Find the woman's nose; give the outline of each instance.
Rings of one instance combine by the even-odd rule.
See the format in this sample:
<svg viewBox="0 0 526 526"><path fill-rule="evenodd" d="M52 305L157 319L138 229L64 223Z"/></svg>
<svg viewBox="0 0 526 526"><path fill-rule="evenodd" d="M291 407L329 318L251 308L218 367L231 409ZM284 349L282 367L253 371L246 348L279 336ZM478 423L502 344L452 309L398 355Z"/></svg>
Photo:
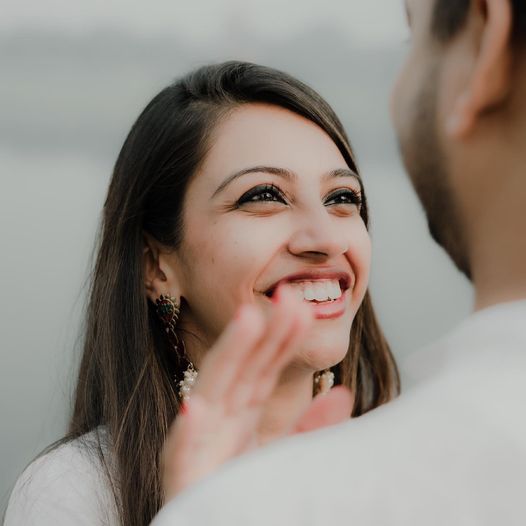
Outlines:
<svg viewBox="0 0 526 526"><path fill-rule="evenodd" d="M310 212L297 219L299 224L297 225L288 245L289 252L295 256L324 258L328 259L345 253L349 249L348 235L345 230L344 222L338 220L338 218L332 216L324 209L316 213Z"/></svg>

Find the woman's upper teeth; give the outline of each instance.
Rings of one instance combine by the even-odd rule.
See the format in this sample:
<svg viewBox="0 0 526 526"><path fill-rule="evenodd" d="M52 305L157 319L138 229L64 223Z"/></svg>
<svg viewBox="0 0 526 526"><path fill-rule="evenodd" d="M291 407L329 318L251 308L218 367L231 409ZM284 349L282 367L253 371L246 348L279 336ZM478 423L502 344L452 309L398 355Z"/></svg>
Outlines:
<svg viewBox="0 0 526 526"><path fill-rule="evenodd" d="M303 299L309 301L317 301L319 302L331 300L335 300L341 297L342 293L339 282L336 278L331 280L302 281L290 282L289 285L295 287L298 291L298 295Z"/></svg>

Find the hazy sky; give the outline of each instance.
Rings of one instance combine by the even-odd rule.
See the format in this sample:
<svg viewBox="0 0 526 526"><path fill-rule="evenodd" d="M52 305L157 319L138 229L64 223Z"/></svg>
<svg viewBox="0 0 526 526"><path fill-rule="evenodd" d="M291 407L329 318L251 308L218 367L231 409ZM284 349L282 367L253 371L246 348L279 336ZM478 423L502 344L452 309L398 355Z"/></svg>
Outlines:
<svg viewBox="0 0 526 526"><path fill-rule="evenodd" d="M83 33L104 28L112 28L143 36L178 36L189 41L203 43L236 31L236 27L241 24L248 30L269 39L286 34L293 36L307 27L328 24L341 29L351 38L366 45L390 43L404 38L407 33L402 0L287 0L214 0L182 2L171 0L156 0L148 3L125 0L94 0L88 1L54 0L38 1L2 0L0 29L15 30L21 27L59 30L70 33Z"/></svg>

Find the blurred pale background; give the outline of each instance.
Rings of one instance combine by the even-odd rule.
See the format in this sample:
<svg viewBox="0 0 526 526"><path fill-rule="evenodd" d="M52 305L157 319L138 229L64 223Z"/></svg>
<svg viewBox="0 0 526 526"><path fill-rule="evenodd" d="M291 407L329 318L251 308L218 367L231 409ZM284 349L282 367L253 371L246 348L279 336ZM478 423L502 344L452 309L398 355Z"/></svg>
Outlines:
<svg viewBox="0 0 526 526"><path fill-rule="evenodd" d="M2 293L0 297L1 357L0 515L16 476L42 448L63 434L70 408L70 397L80 350L78 338L87 272L99 215L114 160L130 125L148 100L175 77L200 64L234 58L253 61L286 70L312 85L333 105L346 126L357 153L371 206L374 249L372 292L384 328L399 359L449 330L470 311L471 288L428 237L424 216L403 174L388 116L389 91L404 54L407 35L402 0L263 1L231 0L133 2L128 0L39 1L1 0L0 5L0 208Z"/></svg>

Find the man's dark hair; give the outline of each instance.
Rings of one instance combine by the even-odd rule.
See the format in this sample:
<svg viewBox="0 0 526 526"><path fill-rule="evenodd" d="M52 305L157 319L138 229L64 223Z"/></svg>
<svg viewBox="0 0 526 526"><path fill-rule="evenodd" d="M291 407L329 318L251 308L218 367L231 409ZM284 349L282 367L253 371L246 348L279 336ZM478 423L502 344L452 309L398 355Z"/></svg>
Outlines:
<svg viewBox="0 0 526 526"><path fill-rule="evenodd" d="M471 4L471 0L436 0L432 20L432 32L438 40L445 43L455 36L463 27L466 22L469 10ZM514 39L524 45L526 41L526 0L511 0L514 14Z"/></svg>

